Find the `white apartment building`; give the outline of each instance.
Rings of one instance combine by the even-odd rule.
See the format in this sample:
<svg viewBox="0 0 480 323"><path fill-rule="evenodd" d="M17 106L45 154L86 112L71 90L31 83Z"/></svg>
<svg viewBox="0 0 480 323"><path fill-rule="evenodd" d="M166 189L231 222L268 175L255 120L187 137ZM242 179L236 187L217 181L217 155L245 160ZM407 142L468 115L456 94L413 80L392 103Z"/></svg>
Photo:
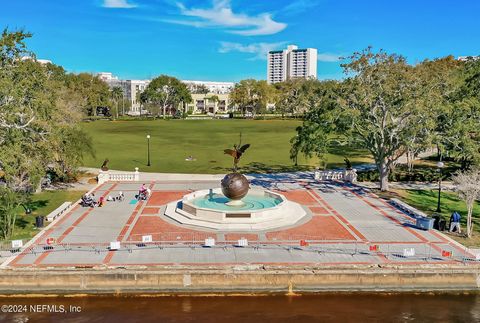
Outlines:
<svg viewBox="0 0 480 323"><path fill-rule="evenodd" d="M130 110L127 114L135 115L139 115L141 106L137 98L138 94L143 92L150 82L150 80L121 80L109 72L101 72L96 75L108 84L110 88L116 87L120 87L123 91L125 99L130 102Z"/></svg>
<svg viewBox="0 0 480 323"><path fill-rule="evenodd" d="M294 45L289 45L286 50L276 51L270 51L268 55L267 68L267 80L269 84L285 81L294 78L317 78L317 49L312 48L302 49L298 49L298 47Z"/></svg>

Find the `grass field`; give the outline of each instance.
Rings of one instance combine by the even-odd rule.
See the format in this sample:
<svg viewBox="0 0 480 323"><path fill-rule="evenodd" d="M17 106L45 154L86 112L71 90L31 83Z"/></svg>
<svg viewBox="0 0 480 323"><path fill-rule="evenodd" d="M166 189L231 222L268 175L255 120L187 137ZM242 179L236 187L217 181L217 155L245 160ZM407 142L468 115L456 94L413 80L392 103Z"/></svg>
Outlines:
<svg viewBox="0 0 480 323"><path fill-rule="evenodd" d="M20 239L31 239L39 230L35 228L35 217L38 215L45 216L60 206L63 202L68 201L74 202L80 198L85 192L81 191L69 191L58 190L54 191L46 191L32 195L32 200L29 206L32 210L32 214L26 215L23 207L19 207L14 233L11 240ZM46 226L48 223L45 223Z"/></svg>
<svg viewBox="0 0 480 323"><path fill-rule="evenodd" d="M96 157L86 156L84 163L86 166L99 168L106 157L110 161L109 168L114 169L131 171L137 166L141 171L154 172L183 173L224 173L232 167L232 157L223 154L223 149L230 148L239 141L239 133L242 132L243 143L250 143L251 147L242 158L240 164L242 172L290 171L318 166L318 159L306 160L303 156L299 156L297 169L289 158L290 140L295 134L295 128L300 125L301 121L281 120L235 120L175 120L135 121L97 121L83 124L83 127L93 138ZM362 151L351 149L347 151L339 151L327 157L329 167L343 166L343 157L348 156L352 162L357 163L368 161L368 156ZM151 149L151 166L147 167L147 134L151 135L150 145ZM191 161L184 160L189 156L193 156L197 160Z"/></svg>
<svg viewBox="0 0 480 323"><path fill-rule="evenodd" d="M430 215L436 214L438 192L429 190L398 190L397 192L405 202L421 210ZM459 200L456 194L448 192L443 192L441 195L441 214L448 224L451 214L455 211L459 212L462 215L461 222L462 229L465 233L466 227L466 223L467 213L465 203L461 200ZM454 239L467 246L480 246L480 203L477 202L473 211L473 218L472 220L474 228L473 238L469 239L455 235L451 235Z"/></svg>

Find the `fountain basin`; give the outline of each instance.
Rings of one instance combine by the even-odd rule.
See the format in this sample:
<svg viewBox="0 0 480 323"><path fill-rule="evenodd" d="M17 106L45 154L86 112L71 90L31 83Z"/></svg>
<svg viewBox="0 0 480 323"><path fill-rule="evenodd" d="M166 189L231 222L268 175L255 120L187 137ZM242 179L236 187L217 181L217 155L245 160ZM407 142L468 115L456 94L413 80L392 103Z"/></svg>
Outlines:
<svg viewBox="0 0 480 323"><path fill-rule="evenodd" d="M206 228L225 231L257 231L283 227L293 225L299 222L307 214L303 207L297 203L287 200L286 197L279 193L260 189L251 189L247 195L242 199L243 204L238 206L226 205L229 199L222 194L221 188L212 189L211 195L209 190L202 190L193 192L186 195L181 200L168 204L165 213L169 217L179 223Z"/></svg>

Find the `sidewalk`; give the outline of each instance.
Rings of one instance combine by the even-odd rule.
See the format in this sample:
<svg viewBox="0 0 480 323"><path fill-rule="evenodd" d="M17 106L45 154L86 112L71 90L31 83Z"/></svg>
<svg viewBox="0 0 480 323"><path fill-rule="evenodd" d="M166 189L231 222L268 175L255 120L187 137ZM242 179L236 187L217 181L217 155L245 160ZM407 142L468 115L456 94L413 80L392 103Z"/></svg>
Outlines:
<svg viewBox="0 0 480 323"><path fill-rule="evenodd" d="M389 182L389 187L393 189L416 190L438 190L438 183L414 182ZM373 189L379 189L379 183L375 182L357 182L356 185L366 188ZM455 189L453 182L442 182L442 191L454 191Z"/></svg>

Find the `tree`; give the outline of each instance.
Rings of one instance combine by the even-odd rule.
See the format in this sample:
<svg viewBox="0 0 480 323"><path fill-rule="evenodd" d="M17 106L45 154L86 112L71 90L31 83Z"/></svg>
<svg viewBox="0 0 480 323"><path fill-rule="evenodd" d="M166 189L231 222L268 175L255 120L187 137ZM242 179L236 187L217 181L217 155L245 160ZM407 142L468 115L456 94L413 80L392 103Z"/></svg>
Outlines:
<svg viewBox="0 0 480 323"><path fill-rule="evenodd" d="M76 127L81 118L80 108L78 104L81 100L70 85L71 75L67 75L63 68L50 64L44 65L35 61L34 56L26 50L22 41L30 35L22 32L9 32L5 31L0 39L0 62L4 64L0 70L0 133L0 168L3 172L3 179L9 188L16 192L28 192L37 186L50 164L69 159L61 154L72 149L65 149L74 142L73 138L66 140L65 133ZM75 136L82 139L81 130L77 130ZM21 59L27 52L32 59ZM66 148L58 150L58 146ZM87 141L84 146L89 146Z"/></svg>
<svg viewBox="0 0 480 323"><path fill-rule="evenodd" d="M219 97L217 95L213 95L208 97L207 96L205 104L207 104L207 101L213 102L214 106L214 113L216 113L217 109L217 105L219 101Z"/></svg>
<svg viewBox="0 0 480 323"><path fill-rule="evenodd" d="M68 88L77 94L77 100L76 104L81 108L85 115L92 116L97 116L97 107L109 107L111 102L110 100L111 94L108 85L102 80L96 76L88 73L81 73L79 74L69 74L65 76L65 83Z"/></svg>
<svg viewBox="0 0 480 323"><path fill-rule="evenodd" d="M293 114L298 106L298 100L300 89L301 84L299 79L291 79L286 81L273 84L276 90L275 101L275 109L280 112L283 119L286 114Z"/></svg>
<svg viewBox="0 0 480 323"><path fill-rule="evenodd" d="M163 118L166 118L166 108L175 108L180 102L187 103L192 101L191 95L186 85L176 78L165 75L161 75L151 81L143 93L144 93L143 98L146 102L157 105L161 108Z"/></svg>
<svg viewBox="0 0 480 323"><path fill-rule="evenodd" d="M115 114L116 118L118 118L119 112L119 103L120 99L123 99L124 95L122 87L116 86L110 90L112 99L114 101L116 108Z"/></svg>
<svg viewBox="0 0 480 323"><path fill-rule="evenodd" d="M301 153L308 158L315 156L323 163L325 162L325 154L328 153L331 143L330 134L335 132L336 126L335 121L338 111L337 97L338 85L336 81L307 81L298 83L299 87L295 99L295 104L306 110L303 124L296 128L296 135L291 139L292 147L290 152L290 156L297 166L298 153Z"/></svg>
<svg viewBox="0 0 480 323"><path fill-rule="evenodd" d="M55 129L55 135L51 136L56 140L51 140L50 143L52 147L54 163L50 165L60 178L65 181L71 180L77 169L81 164L85 155L90 155L95 158L95 153L91 136L86 133L78 126L60 126Z"/></svg>
<svg viewBox="0 0 480 323"><path fill-rule="evenodd" d="M464 63L460 63L456 61L455 78L456 83L455 92L450 95L448 99L448 104L443 107L442 112L438 118L438 143L439 147L447 152L452 157L461 163L462 170L466 170L472 166L480 164L480 130L478 126L480 123L480 61L472 60Z"/></svg>
<svg viewBox="0 0 480 323"><path fill-rule="evenodd" d="M14 191L6 187L0 187L0 235L3 240L10 238L14 231L17 214L17 208L21 205L24 200L23 195L19 195Z"/></svg>
<svg viewBox="0 0 480 323"><path fill-rule="evenodd" d="M189 83L187 87L188 87L189 91L194 94L205 94L209 93L209 90L207 86L203 84L201 84Z"/></svg>
<svg viewBox="0 0 480 323"><path fill-rule="evenodd" d="M348 126L349 133L357 138L362 146L369 150L374 160L380 175L380 189L384 191L388 190L388 176L397 159L402 155L407 152L412 143L422 142L425 137L429 135L434 127L435 105L439 88L439 81L436 75L425 73L423 69L417 69L407 63L404 57L394 54L388 54L382 51L374 53L369 48L359 53L355 53L350 57L350 61L342 65L348 77L343 83L339 101L341 108L341 117Z"/></svg>
<svg viewBox="0 0 480 323"><path fill-rule="evenodd" d="M256 114L266 110L267 104L274 101L274 91L273 87L263 80L259 81L252 79L246 79L248 80L243 80L237 83L230 94L230 98L231 102L239 107L244 115L248 110L255 116Z"/></svg>
<svg viewBox="0 0 480 323"><path fill-rule="evenodd" d="M466 204L467 210L467 235L469 238L472 237L473 229L472 217L473 213L473 208L476 200L480 199L480 169L474 169L472 170L458 173L452 178L454 183L456 186L456 190L460 198L464 200Z"/></svg>

